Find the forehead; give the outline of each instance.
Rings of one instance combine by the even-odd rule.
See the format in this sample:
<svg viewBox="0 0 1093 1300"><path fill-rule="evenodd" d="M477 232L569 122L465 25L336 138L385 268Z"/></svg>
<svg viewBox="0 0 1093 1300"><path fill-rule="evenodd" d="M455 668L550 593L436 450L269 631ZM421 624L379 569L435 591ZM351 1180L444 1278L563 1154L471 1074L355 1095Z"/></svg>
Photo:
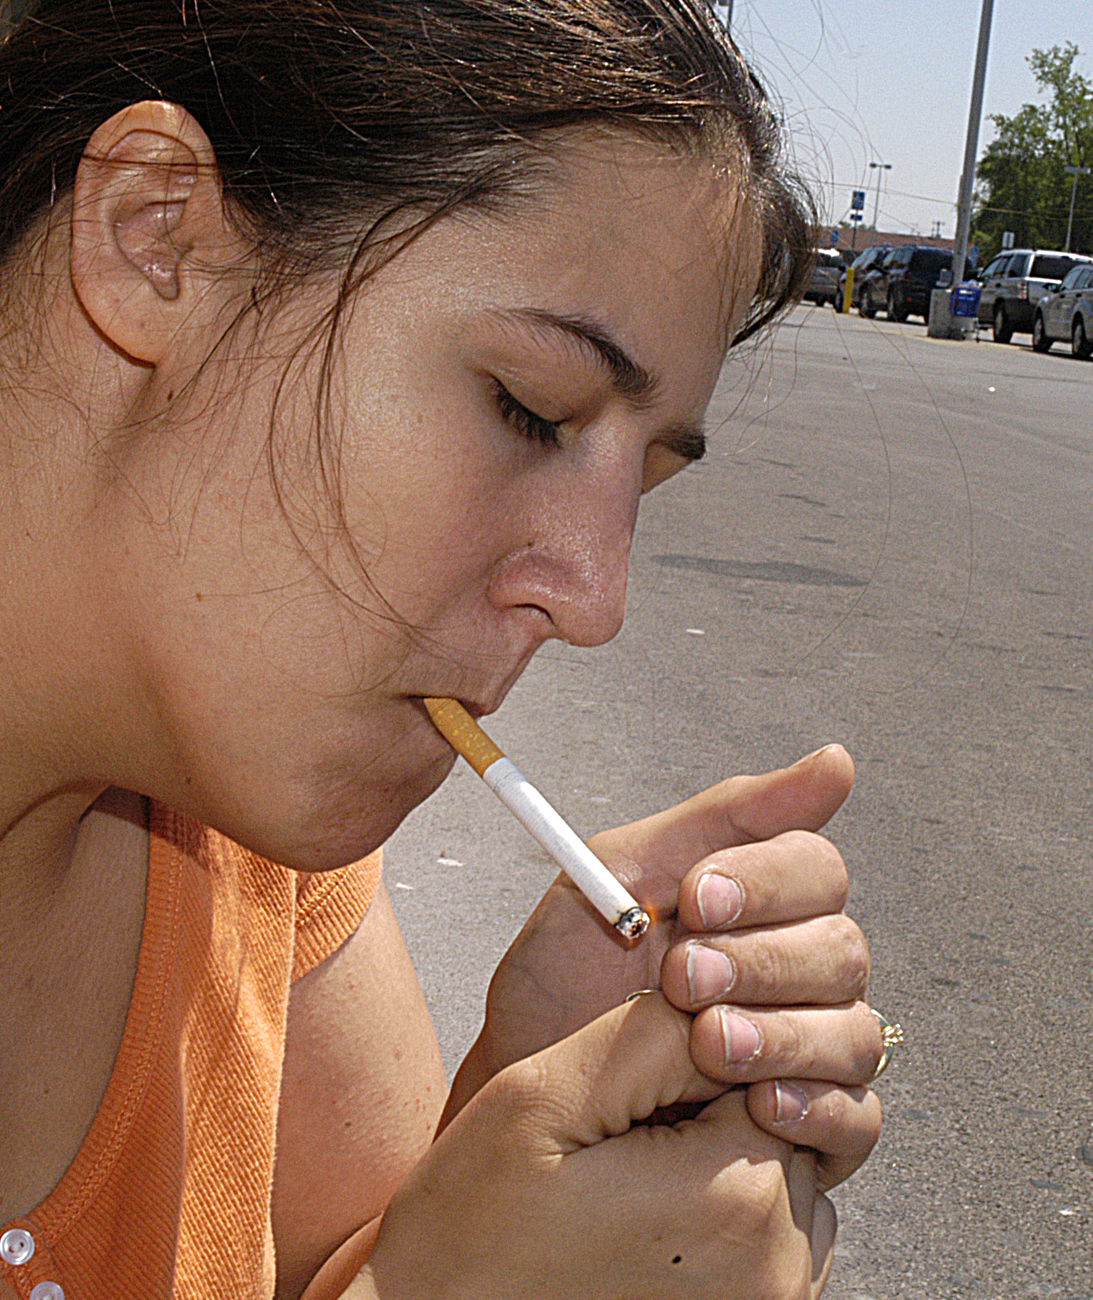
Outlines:
<svg viewBox="0 0 1093 1300"><path fill-rule="evenodd" d="M686 332L722 351L751 300L758 276L761 247L759 221L742 165L732 156L716 160L629 135L603 132L596 136L573 134L556 147L554 170L542 203L525 229L525 245L546 271L552 263L560 285L598 296L608 309L637 318L658 307L662 318L681 307L690 323Z"/></svg>
<svg viewBox="0 0 1093 1300"><path fill-rule="evenodd" d="M689 406L700 405L715 381L727 343L751 301L758 276L761 246L754 202L735 163L682 153L661 144L618 134L572 135L554 142L534 190L497 212L464 211L438 223L410 253L402 268L420 286L426 280L435 289L455 291L465 307L530 309L598 321L640 362L686 392ZM400 258L390 267L398 277Z"/></svg>
<svg viewBox="0 0 1093 1300"><path fill-rule="evenodd" d="M640 254L658 271L682 278L690 272L716 281L728 308L732 289L749 292L758 271L759 227L753 198L744 180L745 166L732 155L716 159L627 135L604 133L596 137L576 135L558 148L554 188L545 206L546 226L552 218L587 255L590 263L600 260L621 262L640 274Z"/></svg>

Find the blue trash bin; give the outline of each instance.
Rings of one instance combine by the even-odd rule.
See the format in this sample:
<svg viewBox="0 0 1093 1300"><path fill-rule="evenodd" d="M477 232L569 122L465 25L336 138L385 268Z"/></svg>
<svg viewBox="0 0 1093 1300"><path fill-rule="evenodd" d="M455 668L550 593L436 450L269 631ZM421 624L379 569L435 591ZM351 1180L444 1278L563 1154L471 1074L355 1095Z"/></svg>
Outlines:
<svg viewBox="0 0 1093 1300"><path fill-rule="evenodd" d="M976 317L982 290L981 285L975 281L967 281L957 286L950 292L950 310L953 316L964 317Z"/></svg>

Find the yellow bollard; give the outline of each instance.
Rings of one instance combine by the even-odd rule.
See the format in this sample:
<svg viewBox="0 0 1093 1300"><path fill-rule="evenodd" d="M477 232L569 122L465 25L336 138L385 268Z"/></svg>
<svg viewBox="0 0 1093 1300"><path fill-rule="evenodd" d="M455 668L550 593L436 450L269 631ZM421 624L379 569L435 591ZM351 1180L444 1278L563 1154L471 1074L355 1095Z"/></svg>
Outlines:
<svg viewBox="0 0 1093 1300"><path fill-rule="evenodd" d="M854 267L850 266L847 271L846 281L844 289L842 309L844 313L849 313L851 309L853 288L855 273Z"/></svg>

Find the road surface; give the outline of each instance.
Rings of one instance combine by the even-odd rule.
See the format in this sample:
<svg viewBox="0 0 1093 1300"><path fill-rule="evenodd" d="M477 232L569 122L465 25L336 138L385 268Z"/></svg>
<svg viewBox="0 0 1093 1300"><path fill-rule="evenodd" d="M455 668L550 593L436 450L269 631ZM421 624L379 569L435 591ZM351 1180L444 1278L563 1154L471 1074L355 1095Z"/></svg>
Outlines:
<svg viewBox="0 0 1093 1300"><path fill-rule="evenodd" d="M830 1300L1093 1300L1093 868L1093 364L1016 345L929 340L918 321L900 325L802 307L770 339L728 362L711 414L710 457L648 499L636 544L627 628L607 649L545 648L491 725L495 735L585 835L673 802L731 773L781 765L833 739L847 744L858 764L858 787L830 830L853 870L852 910L874 947L873 1002L905 1027L909 1041L880 1085L888 1119L872 1162L836 1196L842 1226ZM463 766L391 843L387 877L432 1005L449 1066L473 1039L489 974L553 871ZM450 917L449 937L436 941L437 917Z"/></svg>

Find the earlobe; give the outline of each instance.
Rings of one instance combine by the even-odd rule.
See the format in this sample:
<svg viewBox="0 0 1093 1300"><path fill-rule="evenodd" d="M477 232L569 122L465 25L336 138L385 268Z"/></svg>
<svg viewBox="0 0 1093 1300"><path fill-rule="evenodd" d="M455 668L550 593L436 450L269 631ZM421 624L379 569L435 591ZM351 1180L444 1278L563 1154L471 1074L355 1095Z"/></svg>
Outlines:
<svg viewBox="0 0 1093 1300"><path fill-rule="evenodd" d="M208 138L193 118L181 107L159 101L130 105L103 124L90 139L80 164L74 189L71 225L71 273L77 298L101 335L133 359L154 364L160 360L207 279L208 271L222 261L227 243L233 241L224 213L215 158Z"/></svg>

